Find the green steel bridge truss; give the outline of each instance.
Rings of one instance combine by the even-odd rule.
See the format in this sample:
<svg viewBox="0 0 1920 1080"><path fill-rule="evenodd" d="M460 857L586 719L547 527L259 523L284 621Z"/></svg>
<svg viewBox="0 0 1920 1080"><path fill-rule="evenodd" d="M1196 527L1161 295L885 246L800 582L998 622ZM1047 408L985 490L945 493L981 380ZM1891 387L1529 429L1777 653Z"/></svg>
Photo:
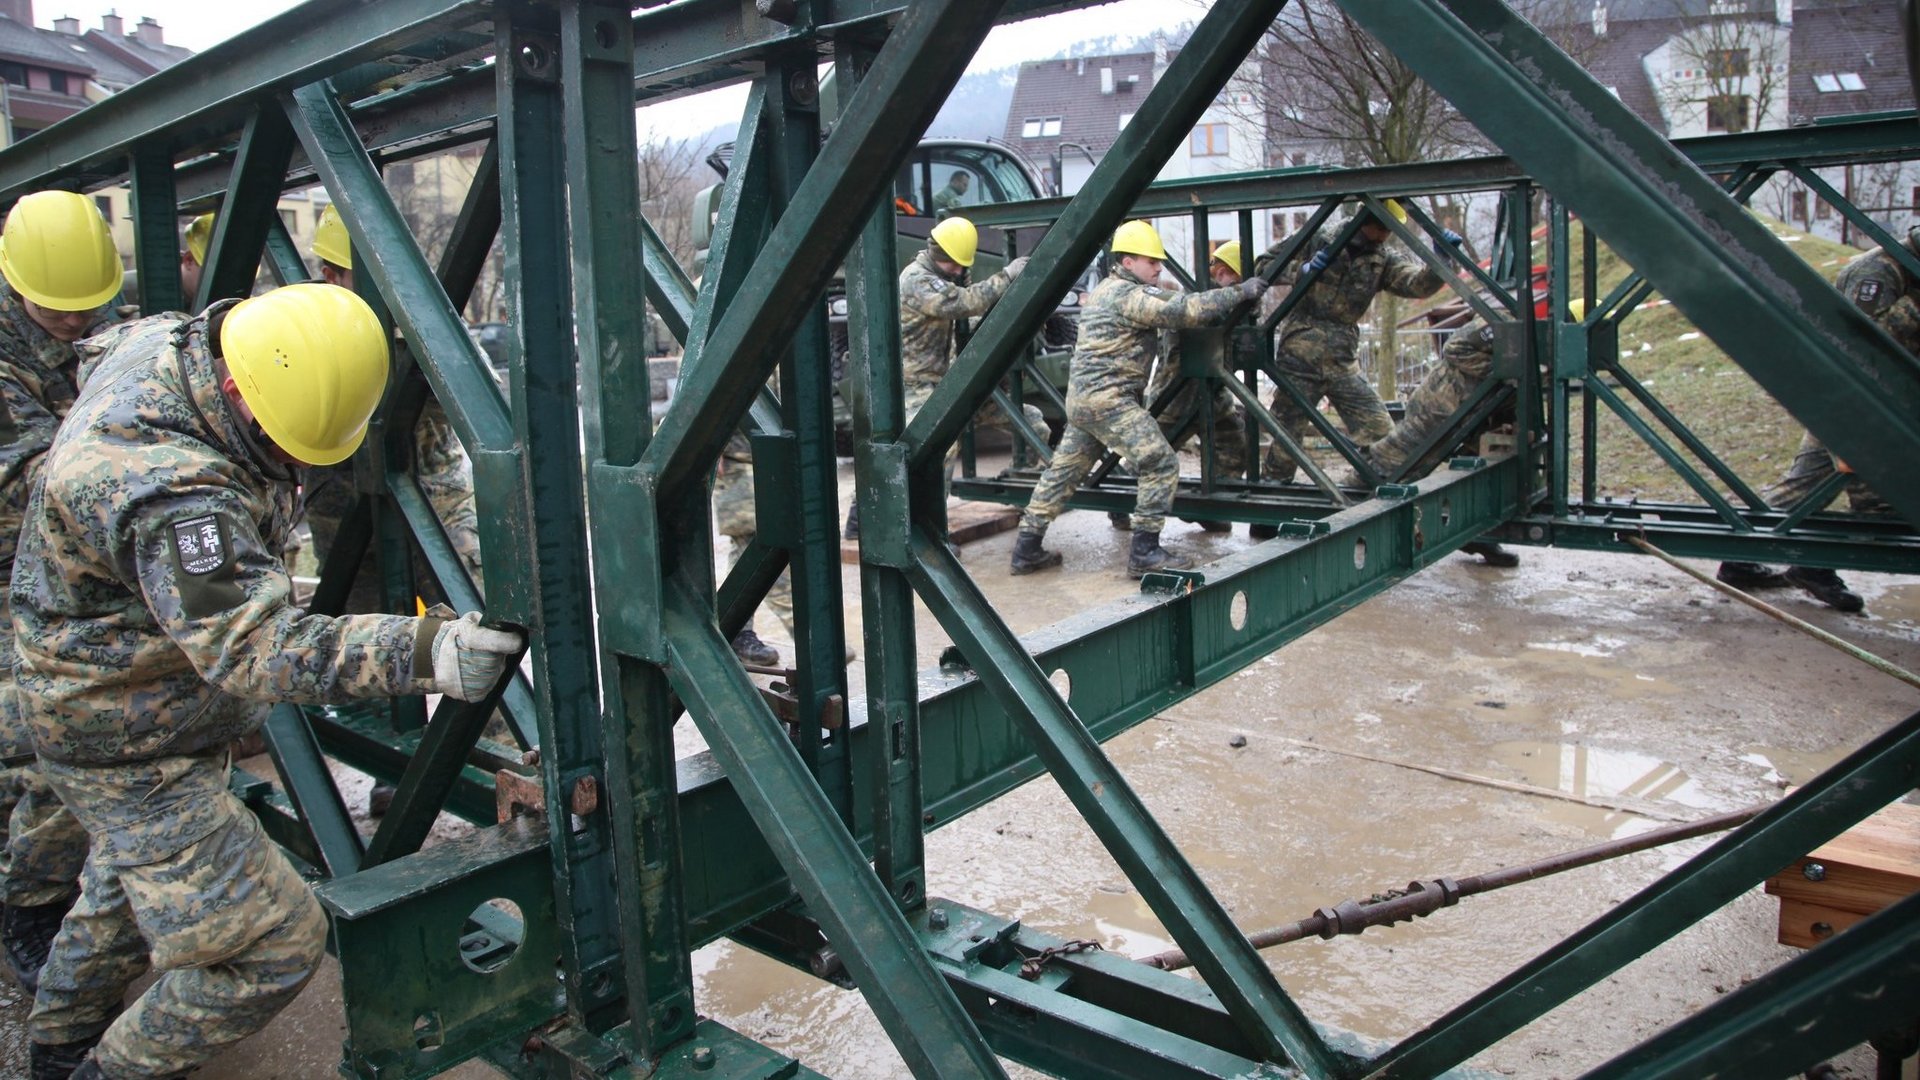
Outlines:
<svg viewBox="0 0 1920 1080"><path fill-rule="evenodd" d="M281 784L237 775L234 786L318 879L342 963L349 1076L428 1076L480 1054L516 1075L808 1077L806 1068L697 1016L689 954L723 935L861 990L916 1077L1000 1075L999 1055L1068 1077L1439 1077L1731 900L1770 873L1915 787L1920 715L1906 719L1751 823L1426 1028L1383 1051L1319 1029L1300 1011L1100 749L1100 742L1208 686L1488 531L1525 542L1619 548L1642 533L1681 553L1895 570L1920 567L1913 530L1895 521L1769 505L1637 382L1609 346L1618 320L1657 287L1909 520L1920 520L1920 367L1739 206L1767 173L1792 170L1886 244L1811 168L1920 156L1911 116L1669 145L1495 0L1341 0L1346 10L1454 102L1512 156L1365 170L1295 170L1148 187L1285 1L1217 3L1078 195L979 214L981 222L1050 224L1027 272L979 325L929 405L905 423L894 321L892 178L992 25L1087 5L1060 0L684 0L673 5L430 0L314 0L0 153L0 197L131 180L143 295L153 311L247 292L262 262L282 282L306 274L274 207L283 189L323 183L352 233L361 289L400 332L395 386L354 469L359 502L324 570L314 609L337 611L365 551L376 550L390 599L413 596L411 548L454 602L531 630L530 670L485 703L273 710L265 730ZM1311 204L1322 222L1342 200L1494 188L1504 193L1501 246L1470 301L1499 328L1501 363L1422 457L1439 461L1494 408L1512 403L1516 449L1358 491L1208 475L1182 492L1179 513L1280 524L1281 537L1192 572L1148 576L1139 595L1017 640L943 545L942 457L1117 221L1135 214L1237 211L1244 244L1255 208ZM1018 966L1060 942L1004 918L926 897L924 834L1042 773L1053 777L1198 969L1198 982L1097 952L1059 956L1031 981ZM1783 1076L1914 1017L1920 910L1909 900L1588 1074L1609 1077ZM639 210L633 106L733 81L752 84L704 280L694 287ZM850 287L866 686L846 686L824 286L844 262ZM485 581L468 580L412 475L408 435L429 393L444 406L474 464ZM1612 504L1569 467L1601 406L1627 417L1626 397L1647 411L1634 427L1702 498L1699 505ZM1555 313L1566 299L1573 213L1645 275L1590 303L1585 324L1535 319L1526 276L1538 189L1548 192ZM380 180L384 164L482 142L479 173L437 266L429 264ZM790 565L801 653L784 723L735 661L727 641ZM707 504L709 472L724 442L743 428L753 438L763 531L716 590ZM511 346L504 395L458 316L494 243L504 252ZM1230 383L1269 427L1247 387L1271 359L1271 319L1191 350L1194 374ZM326 766L331 758L398 781L395 804L370 838L355 830ZM645 298L684 346L681 387L659 425L649 425ZM220 206L201 295L183 297L176 274L180 214ZM916 598L957 644L936 672L913 669ZM511 785L552 811L492 825L498 789ZM420 850L443 809L486 824L469 836ZM670 730L684 713L712 750L676 762ZM822 117L815 71L834 63L845 107ZM1018 471L962 490L1012 500L1031 482ZM1130 493L1110 477L1075 505L1116 509ZM1419 214L1399 232L1420 252L1434 223ZM480 738L497 709L517 747Z"/></svg>

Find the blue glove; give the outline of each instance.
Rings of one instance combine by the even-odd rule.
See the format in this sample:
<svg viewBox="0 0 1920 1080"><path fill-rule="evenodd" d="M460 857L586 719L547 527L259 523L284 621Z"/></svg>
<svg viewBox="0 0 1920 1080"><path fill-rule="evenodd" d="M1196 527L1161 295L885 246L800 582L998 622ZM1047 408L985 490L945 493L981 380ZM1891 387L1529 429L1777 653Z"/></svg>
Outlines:
<svg viewBox="0 0 1920 1080"><path fill-rule="evenodd" d="M1457 232L1451 229L1442 229L1440 240L1435 241L1433 245L1436 251L1444 253L1441 242L1457 249L1463 242L1463 237Z"/></svg>
<svg viewBox="0 0 1920 1080"><path fill-rule="evenodd" d="M1324 270L1330 260L1330 249L1321 247L1307 262L1303 268L1303 274L1312 274Z"/></svg>

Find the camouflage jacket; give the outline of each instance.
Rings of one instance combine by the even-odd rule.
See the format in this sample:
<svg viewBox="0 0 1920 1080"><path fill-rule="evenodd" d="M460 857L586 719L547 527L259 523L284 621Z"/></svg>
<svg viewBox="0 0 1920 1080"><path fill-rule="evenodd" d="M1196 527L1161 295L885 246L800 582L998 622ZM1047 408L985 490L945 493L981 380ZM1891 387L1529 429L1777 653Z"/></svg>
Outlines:
<svg viewBox="0 0 1920 1080"><path fill-rule="evenodd" d="M30 318L12 286L0 278L0 578L11 573L23 515L55 431L75 400L82 377L79 368L83 350L76 344L55 340ZM4 596L0 593L0 673L12 670L13 636ZM103 306L92 332L123 317L124 312Z"/></svg>
<svg viewBox="0 0 1920 1080"><path fill-rule="evenodd" d="M1920 282L1909 275L1896 259L1883 250L1874 249L1854 257L1835 279L1835 288L1873 319L1906 350L1920 357Z"/></svg>
<svg viewBox="0 0 1920 1080"><path fill-rule="evenodd" d="M953 356L953 324L957 319L983 316L1004 293L1012 280L1003 270L974 285L964 285L939 273L927 251L922 251L901 273L898 284L903 385L907 389L935 386L947 371Z"/></svg>
<svg viewBox="0 0 1920 1080"><path fill-rule="evenodd" d="M1423 298L1433 295L1446 283L1442 277L1408 252L1387 244L1374 244L1357 234L1342 251L1331 256L1329 262L1280 327L1280 338L1305 327L1340 327L1357 339L1357 326L1380 291L1408 298ZM1278 278L1280 284L1292 285L1299 279L1304 263L1330 244L1342 227L1328 227L1303 245ZM1268 250L1267 256L1275 256L1292 240L1291 236Z"/></svg>
<svg viewBox="0 0 1920 1080"><path fill-rule="evenodd" d="M1161 330L1224 324L1245 298L1238 286L1191 293L1170 292L1142 281L1124 268L1117 268L1090 292L1080 318L1078 336L1071 363L1068 401L1094 402L1119 397L1140 398L1159 347Z"/></svg>
<svg viewBox="0 0 1920 1080"><path fill-rule="evenodd" d="M327 702L422 692L431 687L428 643L439 620L377 615L314 617L293 606L289 573L280 558L295 512L297 472L271 461L232 414L209 343L209 323L231 306L223 302L197 318L166 314L131 324L93 370L46 457L42 481L23 523L11 599L19 650L13 694L41 756L69 764L106 765L188 753L219 746L256 726L265 701Z"/></svg>

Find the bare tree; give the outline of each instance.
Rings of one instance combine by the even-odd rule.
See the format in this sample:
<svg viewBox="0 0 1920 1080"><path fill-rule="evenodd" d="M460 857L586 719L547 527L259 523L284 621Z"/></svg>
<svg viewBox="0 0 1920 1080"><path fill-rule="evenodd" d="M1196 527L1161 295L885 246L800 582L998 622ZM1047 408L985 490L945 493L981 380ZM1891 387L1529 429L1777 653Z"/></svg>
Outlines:
<svg viewBox="0 0 1920 1080"><path fill-rule="evenodd" d="M641 211L682 267L692 266L694 250L691 223L693 197L711 175L699 158L699 149L691 140L662 137L652 128L640 136L638 165Z"/></svg>
<svg viewBox="0 0 1920 1080"><path fill-rule="evenodd" d="M1356 23L1334 0L1298 0L1269 29L1262 44L1255 122L1266 132L1270 163L1277 166L1322 163L1359 167L1429 161L1489 152L1494 145L1453 105ZM1573 0L1515 0L1514 10L1538 25L1577 60L1584 44L1572 30L1582 13ZM1382 396L1397 396L1394 327L1398 320L1398 301L1386 296L1378 313L1386 358L1377 371ZM1437 222L1466 233L1466 204L1452 195L1427 198L1427 209Z"/></svg>
<svg viewBox="0 0 1920 1080"><path fill-rule="evenodd" d="M1732 133L1761 128L1784 126L1791 27L1778 23L1773 4L1754 5L1740 0L1710 0L1705 6L1685 0L1669 0L1679 29L1662 48L1666 55L1649 59L1661 69L1654 79L1654 89L1672 136L1697 130Z"/></svg>

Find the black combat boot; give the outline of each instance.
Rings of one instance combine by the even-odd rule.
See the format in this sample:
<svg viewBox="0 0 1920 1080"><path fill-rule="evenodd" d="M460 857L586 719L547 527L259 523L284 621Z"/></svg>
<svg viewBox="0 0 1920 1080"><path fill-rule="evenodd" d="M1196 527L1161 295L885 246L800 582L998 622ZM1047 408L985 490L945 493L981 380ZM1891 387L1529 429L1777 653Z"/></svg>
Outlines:
<svg viewBox="0 0 1920 1080"><path fill-rule="evenodd" d="M1130 576L1137 578L1148 572L1189 568L1192 564L1190 559L1161 547L1158 532L1134 531L1127 565Z"/></svg>
<svg viewBox="0 0 1920 1080"><path fill-rule="evenodd" d="M780 655L777 649L763 641L752 628L748 626L733 637L731 644L736 656L745 663L763 666L773 666L779 663Z"/></svg>
<svg viewBox="0 0 1920 1080"><path fill-rule="evenodd" d="M856 501L850 505L843 530L843 539L856 542L860 537L859 514L858 503Z"/></svg>
<svg viewBox="0 0 1920 1080"><path fill-rule="evenodd" d="M1043 534L1022 530L1018 534L1011 558L1010 572L1016 576L1028 574L1060 565L1063 560L1059 553L1044 550L1042 546Z"/></svg>
<svg viewBox="0 0 1920 1080"><path fill-rule="evenodd" d="M1849 590L1844 582L1836 572L1830 569L1794 566L1787 569L1782 576L1790 583L1802 589L1828 606L1843 613L1858 613L1864 609L1864 601L1859 595Z"/></svg>
<svg viewBox="0 0 1920 1080"><path fill-rule="evenodd" d="M1719 564L1715 579L1743 590L1758 590L1787 587L1792 584L1786 575L1760 563L1739 561L1727 561Z"/></svg>
<svg viewBox="0 0 1920 1080"><path fill-rule="evenodd" d="M72 898L64 901L40 905L7 905L0 920L0 945L4 945L4 961L6 972L12 980L30 995L37 993L40 972L49 955L52 943L64 916L74 903Z"/></svg>
<svg viewBox="0 0 1920 1080"><path fill-rule="evenodd" d="M30 1074L31 1080L78 1080L82 1078L103 1078L104 1074L88 1055L99 1042L102 1035L96 1035L90 1038L64 1044L45 1044L38 1042L29 1042Z"/></svg>
<svg viewBox="0 0 1920 1080"><path fill-rule="evenodd" d="M1111 526L1118 530L1131 531L1131 515L1125 512L1113 511L1107 514Z"/></svg>
<svg viewBox="0 0 1920 1080"><path fill-rule="evenodd" d="M1498 568L1513 568L1519 565L1520 557L1515 553L1506 549L1497 542L1487 541L1474 541L1460 547L1461 554L1479 555L1486 566Z"/></svg>
<svg viewBox="0 0 1920 1080"><path fill-rule="evenodd" d="M397 785L378 781L368 793L367 812L370 817L382 817L389 811L397 793Z"/></svg>

